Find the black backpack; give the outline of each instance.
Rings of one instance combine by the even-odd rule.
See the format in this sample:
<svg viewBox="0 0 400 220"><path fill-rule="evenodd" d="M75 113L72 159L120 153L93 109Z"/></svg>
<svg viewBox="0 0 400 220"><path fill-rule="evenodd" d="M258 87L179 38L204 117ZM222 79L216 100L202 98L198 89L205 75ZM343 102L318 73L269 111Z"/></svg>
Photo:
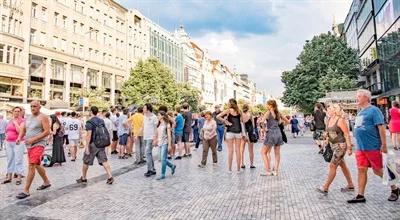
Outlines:
<svg viewBox="0 0 400 220"><path fill-rule="evenodd" d="M111 143L109 133L104 123L96 124L90 121L89 121L94 127L94 133L91 135L95 135L93 137L93 144L98 148L103 148L108 147Z"/></svg>

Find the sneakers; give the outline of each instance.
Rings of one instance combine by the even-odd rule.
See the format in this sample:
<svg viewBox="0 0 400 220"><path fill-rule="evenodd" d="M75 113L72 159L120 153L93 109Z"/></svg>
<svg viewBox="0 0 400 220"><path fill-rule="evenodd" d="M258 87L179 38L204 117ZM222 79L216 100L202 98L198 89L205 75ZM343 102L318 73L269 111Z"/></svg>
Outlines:
<svg viewBox="0 0 400 220"><path fill-rule="evenodd" d="M391 191L391 194L389 198L388 197L388 201L389 201L393 202L398 200L399 199L400 189L398 188L396 189Z"/></svg>
<svg viewBox="0 0 400 220"><path fill-rule="evenodd" d="M180 156L178 156L174 159L177 160L181 160L183 158Z"/></svg>
<svg viewBox="0 0 400 220"><path fill-rule="evenodd" d="M320 188L316 188L316 191L324 195L328 195L328 191L326 190L324 190Z"/></svg>
<svg viewBox="0 0 400 220"><path fill-rule="evenodd" d="M149 177L153 175L156 175L156 171L149 171L145 173L144 176Z"/></svg>
<svg viewBox="0 0 400 220"><path fill-rule="evenodd" d="M172 169L171 167L171 175L174 175L176 170L176 165L173 165Z"/></svg>
<svg viewBox="0 0 400 220"><path fill-rule="evenodd" d="M114 179L115 178L111 177L107 179L106 183L110 185L114 182Z"/></svg>
<svg viewBox="0 0 400 220"><path fill-rule="evenodd" d="M217 151L221 152L222 151L222 147L218 147L217 150Z"/></svg>
<svg viewBox="0 0 400 220"><path fill-rule="evenodd" d="M365 197L362 195L357 195L356 197L347 201L349 204L360 203L365 203L366 201Z"/></svg>
<svg viewBox="0 0 400 220"><path fill-rule="evenodd" d="M75 181L78 183L87 183L87 179L84 179L81 177Z"/></svg>
<svg viewBox="0 0 400 220"><path fill-rule="evenodd" d="M205 168L205 165L201 164L199 164L198 167L201 168Z"/></svg>
<svg viewBox="0 0 400 220"><path fill-rule="evenodd" d="M241 168L244 169L247 167L244 165L242 165Z"/></svg>
<svg viewBox="0 0 400 220"><path fill-rule="evenodd" d="M166 178L165 176L161 176L157 178L155 179L157 180L162 180Z"/></svg>

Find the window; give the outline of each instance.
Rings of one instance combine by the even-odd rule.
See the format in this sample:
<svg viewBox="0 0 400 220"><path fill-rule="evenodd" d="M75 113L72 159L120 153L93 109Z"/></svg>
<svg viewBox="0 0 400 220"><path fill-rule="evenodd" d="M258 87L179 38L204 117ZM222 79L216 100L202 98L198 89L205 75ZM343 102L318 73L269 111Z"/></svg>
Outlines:
<svg viewBox="0 0 400 220"><path fill-rule="evenodd" d="M47 22L47 8L46 7L42 7L41 11L41 15L40 16L41 20Z"/></svg>
<svg viewBox="0 0 400 220"><path fill-rule="evenodd" d="M73 42L72 45L72 53L73 55L77 55L77 43Z"/></svg>
<svg viewBox="0 0 400 220"><path fill-rule="evenodd" d="M102 62L105 63L106 62L106 58L107 54L105 53L103 53L103 57ZM0 47L0 49L1 49L1 48ZM1 61L0 60L0 62L1 62Z"/></svg>
<svg viewBox="0 0 400 220"><path fill-rule="evenodd" d="M31 14L32 12L31 17L36 18L37 14L37 4L36 3L32 3L32 9Z"/></svg>
<svg viewBox="0 0 400 220"><path fill-rule="evenodd" d="M91 48L88 49L89 53L89 60L92 60L92 55L93 49Z"/></svg>
<svg viewBox="0 0 400 220"><path fill-rule="evenodd" d="M80 29L79 33L83 35L84 33L84 24L82 23L80 23Z"/></svg>
<svg viewBox="0 0 400 220"><path fill-rule="evenodd" d="M3 55L5 47L5 45L4 44L0 44L0 62L4 62L4 59Z"/></svg>
<svg viewBox="0 0 400 220"><path fill-rule="evenodd" d="M77 33L77 21L75 20L73 20L73 32L76 33Z"/></svg>
<svg viewBox="0 0 400 220"><path fill-rule="evenodd" d="M107 73L103 73L102 76L102 87L105 88L111 88L111 74Z"/></svg>
<svg viewBox="0 0 400 220"><path fill-rule="evenodd" d="M82 78L83 73L82 75L82 70L83 68L81 67L72 65L71 68L72 75L71 78L71 82L78 83L82 84L82 79L83 77Z"/></svg>
<svg viewBox="0 0 400 220"><path fill-rule="evenodd" d="M54 15L54 25L57 26L59 25L59 13L55 12Z"/></svg>
<svg viewBox="0 0 400 220"><path fill-rule="evenodd" d="M79 50L79 56L83 57L84 55L84 46L82 45L80 45Z"/></svg>
<svg viewBox="0 0 400 220"><path fill-rule="evenodd" d="M53 43L52 41L53 45L53 48L56 49L57 49L58 39L58 37L57 36L53 36Z"/></svg>
<svg viewBox="0 0 400 220"><path fill-rule="evenodd" d="M67 17L65 16L63 16L62 21L62 27L65 28L66 28L67 21Z"/></svg>
<svg viewBox="0 0 400 220"><path fill-rule="evenodd" d="M6 63L10 63L11 48L13 48L11 46L7 46L6 59Z"/></svg>
<svg viewBox="0 0 400 220"><path fill-rule="evenodd" d="M61 80L63 81L65 78L65 70L64 63L56 61L53 61L52 64L53 66L52 79Z"/></svg>
<svg viewBox="0 0 400 220"><path fill-rule="evenodd" d="M31 44L36 44L36 30L35 29L31 29L30 34L30 40Z"/></svg>
<svg viewBox="0 0 400 220"><path fill-rule="evenodd" d="M66 39L62 39L61 44L61 49L64 53L66 51L67 43Z"/></svg>
<svg viewBox="0 0 400 220"><path fill-rule="evenodd" d="M2 16L1 31L6 32L6 19L7 19L6 15L4 15Z"/></svg>
<svg viewBox="0 0 400 220"><path fill-rule="evenodd" d="M17 59L17 56L18 50L19 49L15 48L13 50L13 57L12 64L14 64L14 65L18 63L16 63Z"/></svg>
<svg viewBox="0 0 400 220"><path fill-rule="evenodd" d="M107 35L105 32L103 35L103 43L105 46L107 39Z"/></svg>
<svg viewBox="0 0 400 220"><path fill-rule="evenodd" d="M90 6L89 15L90 18L94 18L92 16L94 13L94 7L92 6Z"/></svg>
<svg viewBox="0 0 400 220"><path fill-rule="evenodd" d="M46 37L46 33L44 32L40 32L40 40L39 44L42 46L44 46L45 45L47 41Z"/></svg>

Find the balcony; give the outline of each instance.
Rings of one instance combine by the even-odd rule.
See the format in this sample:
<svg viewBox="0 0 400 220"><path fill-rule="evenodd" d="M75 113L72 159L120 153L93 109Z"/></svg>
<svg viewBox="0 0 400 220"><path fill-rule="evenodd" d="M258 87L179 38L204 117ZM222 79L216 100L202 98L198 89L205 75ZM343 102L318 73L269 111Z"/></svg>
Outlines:
<svg viewBox="0 0 400 220"><path fill-rule="evenodd" d="M366 86L365 89L369 90L373 96L378 95L383 93L383 83L375 83L369 86Z"/></svg>

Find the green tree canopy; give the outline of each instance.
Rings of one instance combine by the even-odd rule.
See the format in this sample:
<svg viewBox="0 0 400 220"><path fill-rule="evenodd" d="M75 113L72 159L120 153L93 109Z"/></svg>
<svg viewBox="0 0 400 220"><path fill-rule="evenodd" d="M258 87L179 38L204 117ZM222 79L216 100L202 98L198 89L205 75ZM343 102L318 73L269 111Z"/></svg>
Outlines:
<svg viewBox="0 0 400 220"><path fill-rule="evenodd" d="M344 40L329 33L316 36L310 41L306 43L301 53L298 58L299 62L297 66L292 70L283 72L281 79L285 86L285 89L282 100L288 106L296 107L305 112L311 112L316 101L325 96L326 92L338 90L345 90L354 88L356 84L357 74L359 71L359 60L356 51L348 47Z"/></svg>
<svg viewBox="0 0 400 220"><path fill-rule="evenodd" d="M150 58L144 61L140 61L132 71L130 77L123 85L122 92L127 99L127 103L130 104L142 105L146 103L152 103L157 109L160 105L164 105L172 110L175 106L180 105L185 102L188 102L193 111L197 111L200 103L200 92L186 83L176 83L176 82L168 67L159 62L156 58Z"/></svg>
<svg viewBox="0 0 400 220"><path fill-rule="evenodd" d="M81 96L87 98L89 103L89 106L95 106L99 108L99 110L104 110L108 109L111 105L110 101L105 101L104 97L108 96L105 91L106 90L101 88L93 89L88 88L84 89L81 89L80 94L73 98L73 106L78 107L79 105L79 96Z"/></svg>

